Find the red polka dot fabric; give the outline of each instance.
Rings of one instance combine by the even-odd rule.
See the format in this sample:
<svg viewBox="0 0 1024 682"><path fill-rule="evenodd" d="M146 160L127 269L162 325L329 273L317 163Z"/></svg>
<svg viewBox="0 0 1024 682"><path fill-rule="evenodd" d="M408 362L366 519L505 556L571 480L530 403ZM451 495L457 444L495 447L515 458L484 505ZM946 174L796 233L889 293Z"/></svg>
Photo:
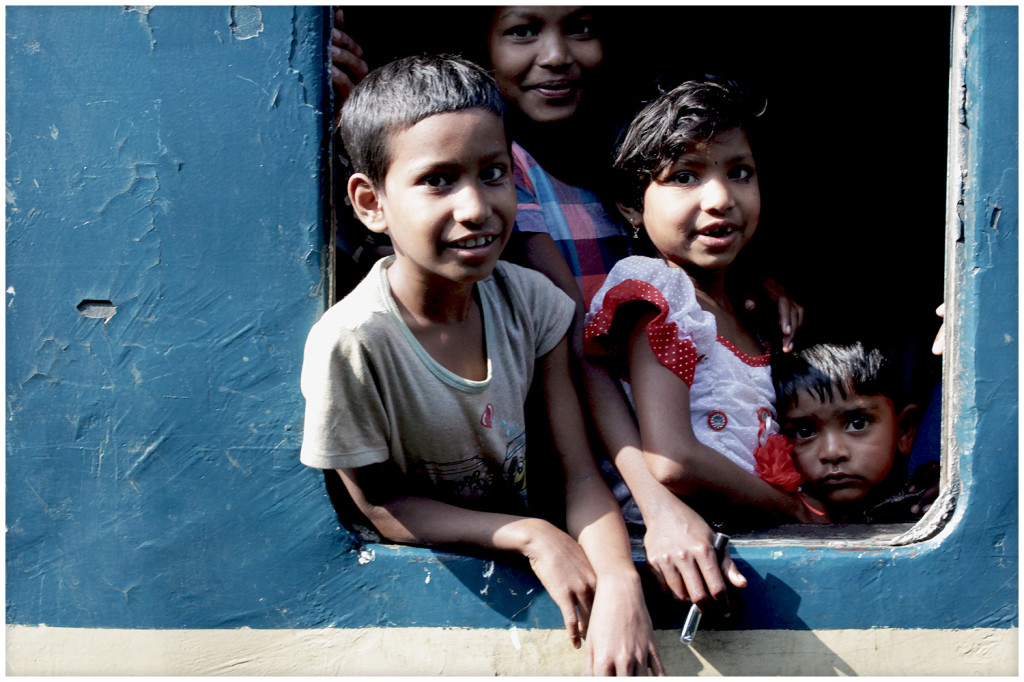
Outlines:
<svg viewBox="0 0 1024 682"><path fill-rule="evenodd" d="M770 354L765 354L758 356L751 356L746 354L738 348L730 341L718 334L717 341L728 349L739 359L746 364L752 367L768 367L770 364Z"/></svg>
<svg viewBox="0 0 1024 682"><path fill-rule="evenodd" d="M680 337L678 325L666 321L669 310L669 305L659 290L649 283L640 280L628 279L610 289L604 296L604 304L591 323L587 325L585 332L585 342L609 333L616 312L622 304L638 301L646 301L658 307L659 313L647 327L648 338L652 350L661 363L671 370L689 386L692 386L695 369L700 357L692 340ZM608 348L598 347L600 353Z"/></svg>
<svg viewBox="0 0 1024 682"><path fill-rule="evenodd" d="M700 308L692 281L684 270L670 266L660 259L633 256L619 261L593 299L584 334L584 348L589 355L606 356L620 354L623 331L613 327L615 316L627 304L639 301L650 303L659 311L647 328L650 345L657 358L689 387L690 419L694 434L699 440L751 473L754 469L754 452L761 434L765 437L777 431L769 353L750 357L718 333L715 315ZM628 381L623 380L627 395L631 395Z"/></svg>

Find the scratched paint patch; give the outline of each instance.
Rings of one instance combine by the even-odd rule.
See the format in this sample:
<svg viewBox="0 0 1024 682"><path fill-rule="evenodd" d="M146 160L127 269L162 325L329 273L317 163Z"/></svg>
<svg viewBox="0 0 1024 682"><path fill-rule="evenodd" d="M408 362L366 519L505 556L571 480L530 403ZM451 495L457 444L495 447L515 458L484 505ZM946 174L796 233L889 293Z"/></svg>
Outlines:
<svg viewBox="0 0 1024 682"><path fill-rule="evenodd" d="M103 300L83 300L76 308L83 316L88 318L103 319L105 324L116 312L116 307L112 302Z"/></svg>
<svg viewBox="0 0 1024 682"><path fill-rule="evenodd" d="M251 6L236 6L231 8L231 22L230 26L233 37L239 40L245 40L257 37L262 31L264 27L262 19L262 13L259 7Z"/></svg>
<svg viewBox="0 0 1024 682"><path fill-rule="evenodd" d="M375 559L375 551L371 549L370 550L364 549L359 552L358 561L362 566L371 562Z"/></svg>

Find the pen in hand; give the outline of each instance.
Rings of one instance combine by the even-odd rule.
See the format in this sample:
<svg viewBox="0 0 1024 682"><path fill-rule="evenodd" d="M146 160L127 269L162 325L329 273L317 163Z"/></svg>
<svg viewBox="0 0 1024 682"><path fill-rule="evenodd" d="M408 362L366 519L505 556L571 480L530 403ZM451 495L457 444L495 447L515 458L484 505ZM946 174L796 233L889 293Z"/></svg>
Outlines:
<svg viewBox="0 0 1024 682"><path fill-rule="evenodd" d="M683 626L680 636L680 641L688 643L693 641L701 618L701 613L696 604L691 604L688 614ZM720 566L727 550L727 547L730 537L717 531L714 538L713 545L716 552L717 560Z"/></svg>

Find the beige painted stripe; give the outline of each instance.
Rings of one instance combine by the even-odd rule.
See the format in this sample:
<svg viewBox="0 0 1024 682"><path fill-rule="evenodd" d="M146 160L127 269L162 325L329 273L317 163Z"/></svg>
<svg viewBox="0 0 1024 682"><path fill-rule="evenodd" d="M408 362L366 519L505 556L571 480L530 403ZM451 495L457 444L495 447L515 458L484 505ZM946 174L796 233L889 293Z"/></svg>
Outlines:
<svg viewBox="0 0 1024 682"><path fill-rule="evenodd" d="M330 629L313 630L136 630L59 628L9 625L6 629L6 672L10 675L244 675L248 676L289 675L577 675L583 671L583 654L570 648L562 631L422 628ZM692 646L681 645L675 631L657 632L663 658L669 675L810 675L1017 676L1019 629L1008 629L932 630L887 629L808 631L700 631Z"/></svg>

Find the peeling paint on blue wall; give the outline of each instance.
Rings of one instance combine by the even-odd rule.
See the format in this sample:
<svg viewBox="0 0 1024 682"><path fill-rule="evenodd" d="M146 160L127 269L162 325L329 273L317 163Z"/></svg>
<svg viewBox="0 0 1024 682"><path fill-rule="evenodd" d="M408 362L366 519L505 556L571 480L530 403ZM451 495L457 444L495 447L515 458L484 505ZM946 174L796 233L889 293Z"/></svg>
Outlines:
<svg viewBox="0 0 1024 682"><path fill-rule="evenodd" d="M7 621L74 626L215 627L233 624L294 626L280 609L309 578L310 563L281 561L281 556L307 556L320 571L339 547L320 478L297 463L303 407L297 385L304 335L323 307L321 264L324 219L321 173L323 131L324 9L284 7L110 7L7 7Z"/></svg>

